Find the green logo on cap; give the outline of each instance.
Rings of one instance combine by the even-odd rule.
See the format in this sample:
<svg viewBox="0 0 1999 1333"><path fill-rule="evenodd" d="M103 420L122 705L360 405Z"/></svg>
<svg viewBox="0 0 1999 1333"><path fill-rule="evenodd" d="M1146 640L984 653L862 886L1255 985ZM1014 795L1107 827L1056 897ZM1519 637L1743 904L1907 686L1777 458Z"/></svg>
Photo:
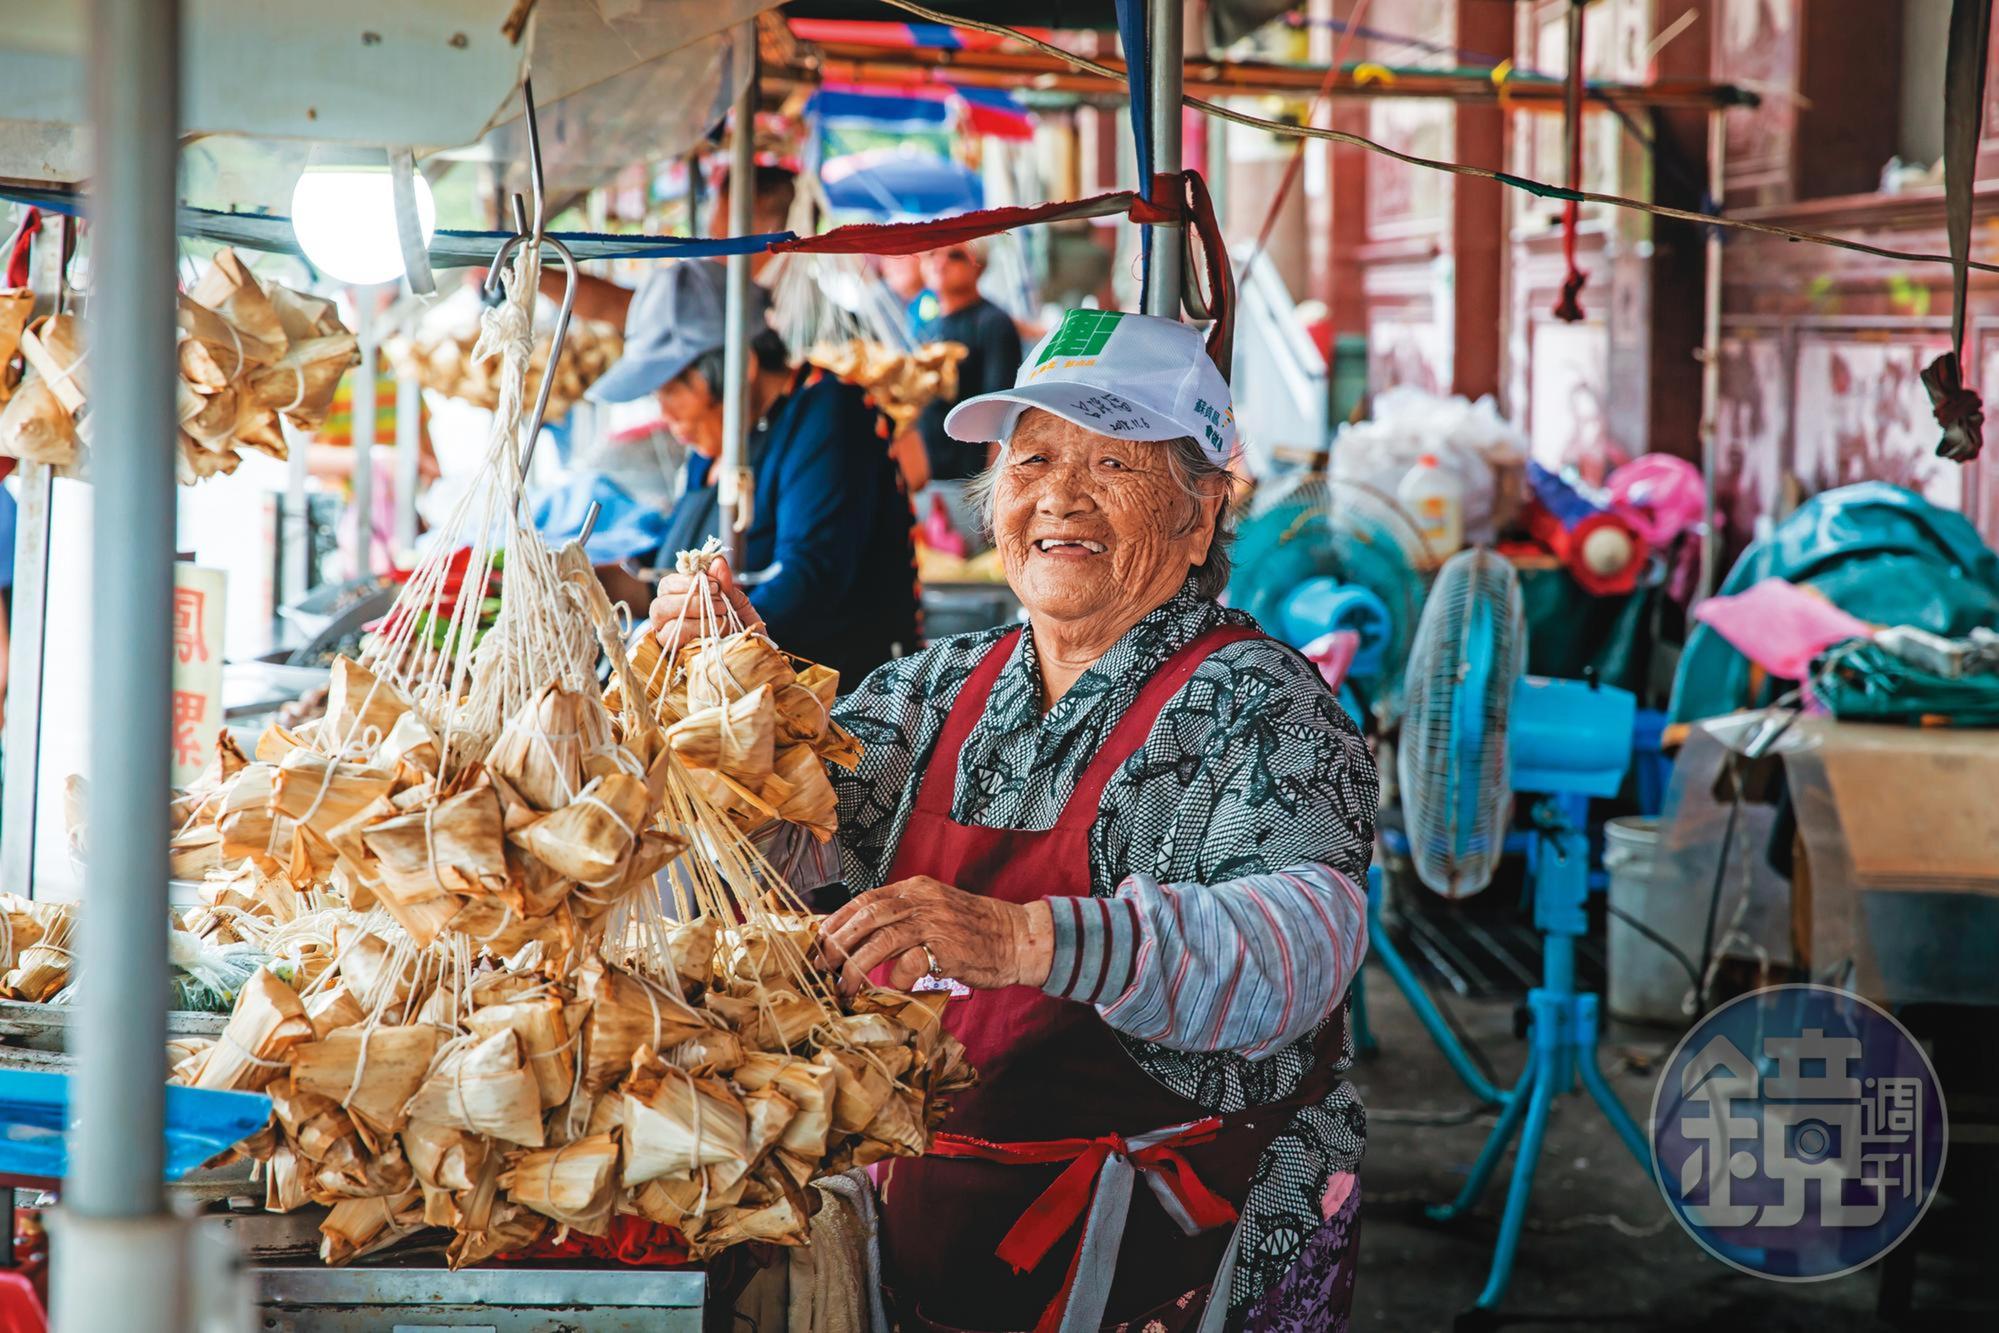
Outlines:
<svg viewBox="0 0 1999 1333"><path fill-rule="evenodd" d="M1050 338L1037 361L1037 366L1059 357L1092 357L1101 353L1123 317L1123 312L1107 311L1071 310L1065 314L1062 322Z"/></svg>

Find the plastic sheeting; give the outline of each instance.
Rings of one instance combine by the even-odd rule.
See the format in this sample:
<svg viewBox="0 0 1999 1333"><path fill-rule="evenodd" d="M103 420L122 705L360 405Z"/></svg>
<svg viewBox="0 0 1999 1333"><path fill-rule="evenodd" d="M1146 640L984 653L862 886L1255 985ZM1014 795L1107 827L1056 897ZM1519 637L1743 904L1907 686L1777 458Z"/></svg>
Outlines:
<svg viewBox="0 0 1999 1333"><path fill-rule="evenodd" d="M1720 592L1734 595L1769 577L1809 584L1846 612L1875 625L1914 625L1948 636L1960 636L1974 626L1999 623L1999 560L1961 514L1941 509L1910 490L1870 481L1820 494L1778 525L1770 537L1751 546L1732 569ZM1700 719L1770 702L1777 690L1768 684L1753 698L1749 663L1710 628L1691 630L1675 681L1670 716L1675 722Z"/></svg>
<svg viewBox="0 0 1999 1333"><path fill-rule="evenodd" d="M1468 544L1488 544L1497 537L1498 502L1494 469L1526 459L1526 439L1502 417L1490 395L1473 402L1462 397L1444 397L1406 386L1386 390L1375 396L1370 420L1341 425L1333 445L1333 470L1337 479L1364 482L1391 496L1396 495L1402 478L1423 454L1434 455L1462 481L1464 538Z"/></svg>
<svg viewBox="0 0 1999 1333"><path fill-rule="evenodd" d="M189 0L187 128L217 137L189 144L187 201L224 212L282 212L314 142L414 148L435 180L438 154L504 164L506 187L527 191L519 78L532 71L543 140L545 177L553 202L599 184L624 167L672 158L691 148L718 125L747 72L747 62L732 57L736 25L776 6L775 0L537 0L524 43L511 43L499 30L508 7L474 0L435 0L421 5L375 0L318 7L225 0ZM83 66L87 6L0 2L0 119L0 155L0 177L61 183L78 180L87 168Z"/></svg>
<svg viewBox="0 0 1999 1333"><path fill-rule="evenodd" d="M1669 913L1693 903L1705 921L1710 901L1713 905L1713 951L1717 957L1754 960L1777 970L1791 963L1790 922L1791 887L1767 857L1780 816L1773 805L1744 802L1730 830L1731 801L1717 799L1713 792L1729 750L1752 734L1764 715L1757 713L1720 718L1692 729L1674 764L1648 893L1672 901Z"/></svg>
<svg viewBox="0 0 1999 1333"><path fill-rule="evenodd" d="M750 69L738 48L736 25L775 5L769 0L560 0L537 5L531 61L547 189L554 201L601 185L631 163L656 163L688 152L721 123ZM444 154L452 160L499 163L505 189L528 192L526 141L519 97L510 97L475 145Z"/></svg>
<svg viewBox="0 0 1999 1333"><path fill-rule="evenodd" d="M1872 642L1846 644L1829 655L1814 683L1814 694L1830 713L1843 719L1901 724L1936 723L1958 727L1999 727L1999 675L1971 674L1956 678L1942 677L1903 660Z"/></svg>

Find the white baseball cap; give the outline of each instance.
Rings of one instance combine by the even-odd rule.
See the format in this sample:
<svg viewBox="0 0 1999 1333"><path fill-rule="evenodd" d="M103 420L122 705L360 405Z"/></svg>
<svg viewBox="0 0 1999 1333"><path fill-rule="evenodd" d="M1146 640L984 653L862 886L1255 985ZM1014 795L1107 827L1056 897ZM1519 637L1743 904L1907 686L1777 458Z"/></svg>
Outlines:
<svg viewBox="0 0 1999 1333"><path fill-rule="evenodd" d="M1201 333L1186 324L1160 317L1108 311L1073 310L1033 348L1019 370L1014 387L970 398L957 405L945 419L946 433L964 442L1006 441L1023 411L1039 407L1090 431L1142 442L1194 437L1216 463L1226 465L1236 453L1237 435L1229 386L1211 360Z"/></svg>

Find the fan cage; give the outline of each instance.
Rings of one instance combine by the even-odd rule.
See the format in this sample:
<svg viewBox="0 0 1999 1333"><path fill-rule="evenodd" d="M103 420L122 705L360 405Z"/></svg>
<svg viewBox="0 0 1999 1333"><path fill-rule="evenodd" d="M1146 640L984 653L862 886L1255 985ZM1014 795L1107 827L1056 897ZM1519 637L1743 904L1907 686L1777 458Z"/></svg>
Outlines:
<svg viewBox="0 0 1999 1333"><path fill-rule="evenodd" d="M1490 551L1475 549L1455 555L1444 567L1431 588L1410 655L1405 684L1403 726L1398 766L1407 835L1416 873L1427 886L1448 898L1477 893L1491 883L1502 849L1513 803L1506 731L1514 688L1525 670L1525 620L1518 579L1510 563Z"/></svg>

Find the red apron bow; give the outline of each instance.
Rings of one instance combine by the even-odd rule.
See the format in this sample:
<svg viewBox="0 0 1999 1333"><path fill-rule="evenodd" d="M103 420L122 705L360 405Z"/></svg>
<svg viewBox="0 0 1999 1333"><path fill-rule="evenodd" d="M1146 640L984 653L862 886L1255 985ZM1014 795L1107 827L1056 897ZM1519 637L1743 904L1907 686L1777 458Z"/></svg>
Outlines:
<svg viewBox="0 0 1999 1333"><path fill-rule="evenodd" d="M1121 1135L1002 1144L943 1132L934 1136L929 1155L947 1158L974 1158L1003 1164L1031 1165L1071 1163L1025 1211L995 1249L995 1255L1020 1274L1037 1268L1051 1249L1087 1215L1104 1165L1114 1155L1123 1157L1135 1171L1160 1181L1198 1231L1236 1221L1237 1208L1202 1182L1179 1148L1213 1140L1222 1128L1221 1118L1211 1117L1191 1124L1154 1143L1135 1148ZM1063 1283L1036 1325L1036 1333L1052 1333L1059 1325L1073 1287L1082 1248L1080 1235Z"/></svg>

